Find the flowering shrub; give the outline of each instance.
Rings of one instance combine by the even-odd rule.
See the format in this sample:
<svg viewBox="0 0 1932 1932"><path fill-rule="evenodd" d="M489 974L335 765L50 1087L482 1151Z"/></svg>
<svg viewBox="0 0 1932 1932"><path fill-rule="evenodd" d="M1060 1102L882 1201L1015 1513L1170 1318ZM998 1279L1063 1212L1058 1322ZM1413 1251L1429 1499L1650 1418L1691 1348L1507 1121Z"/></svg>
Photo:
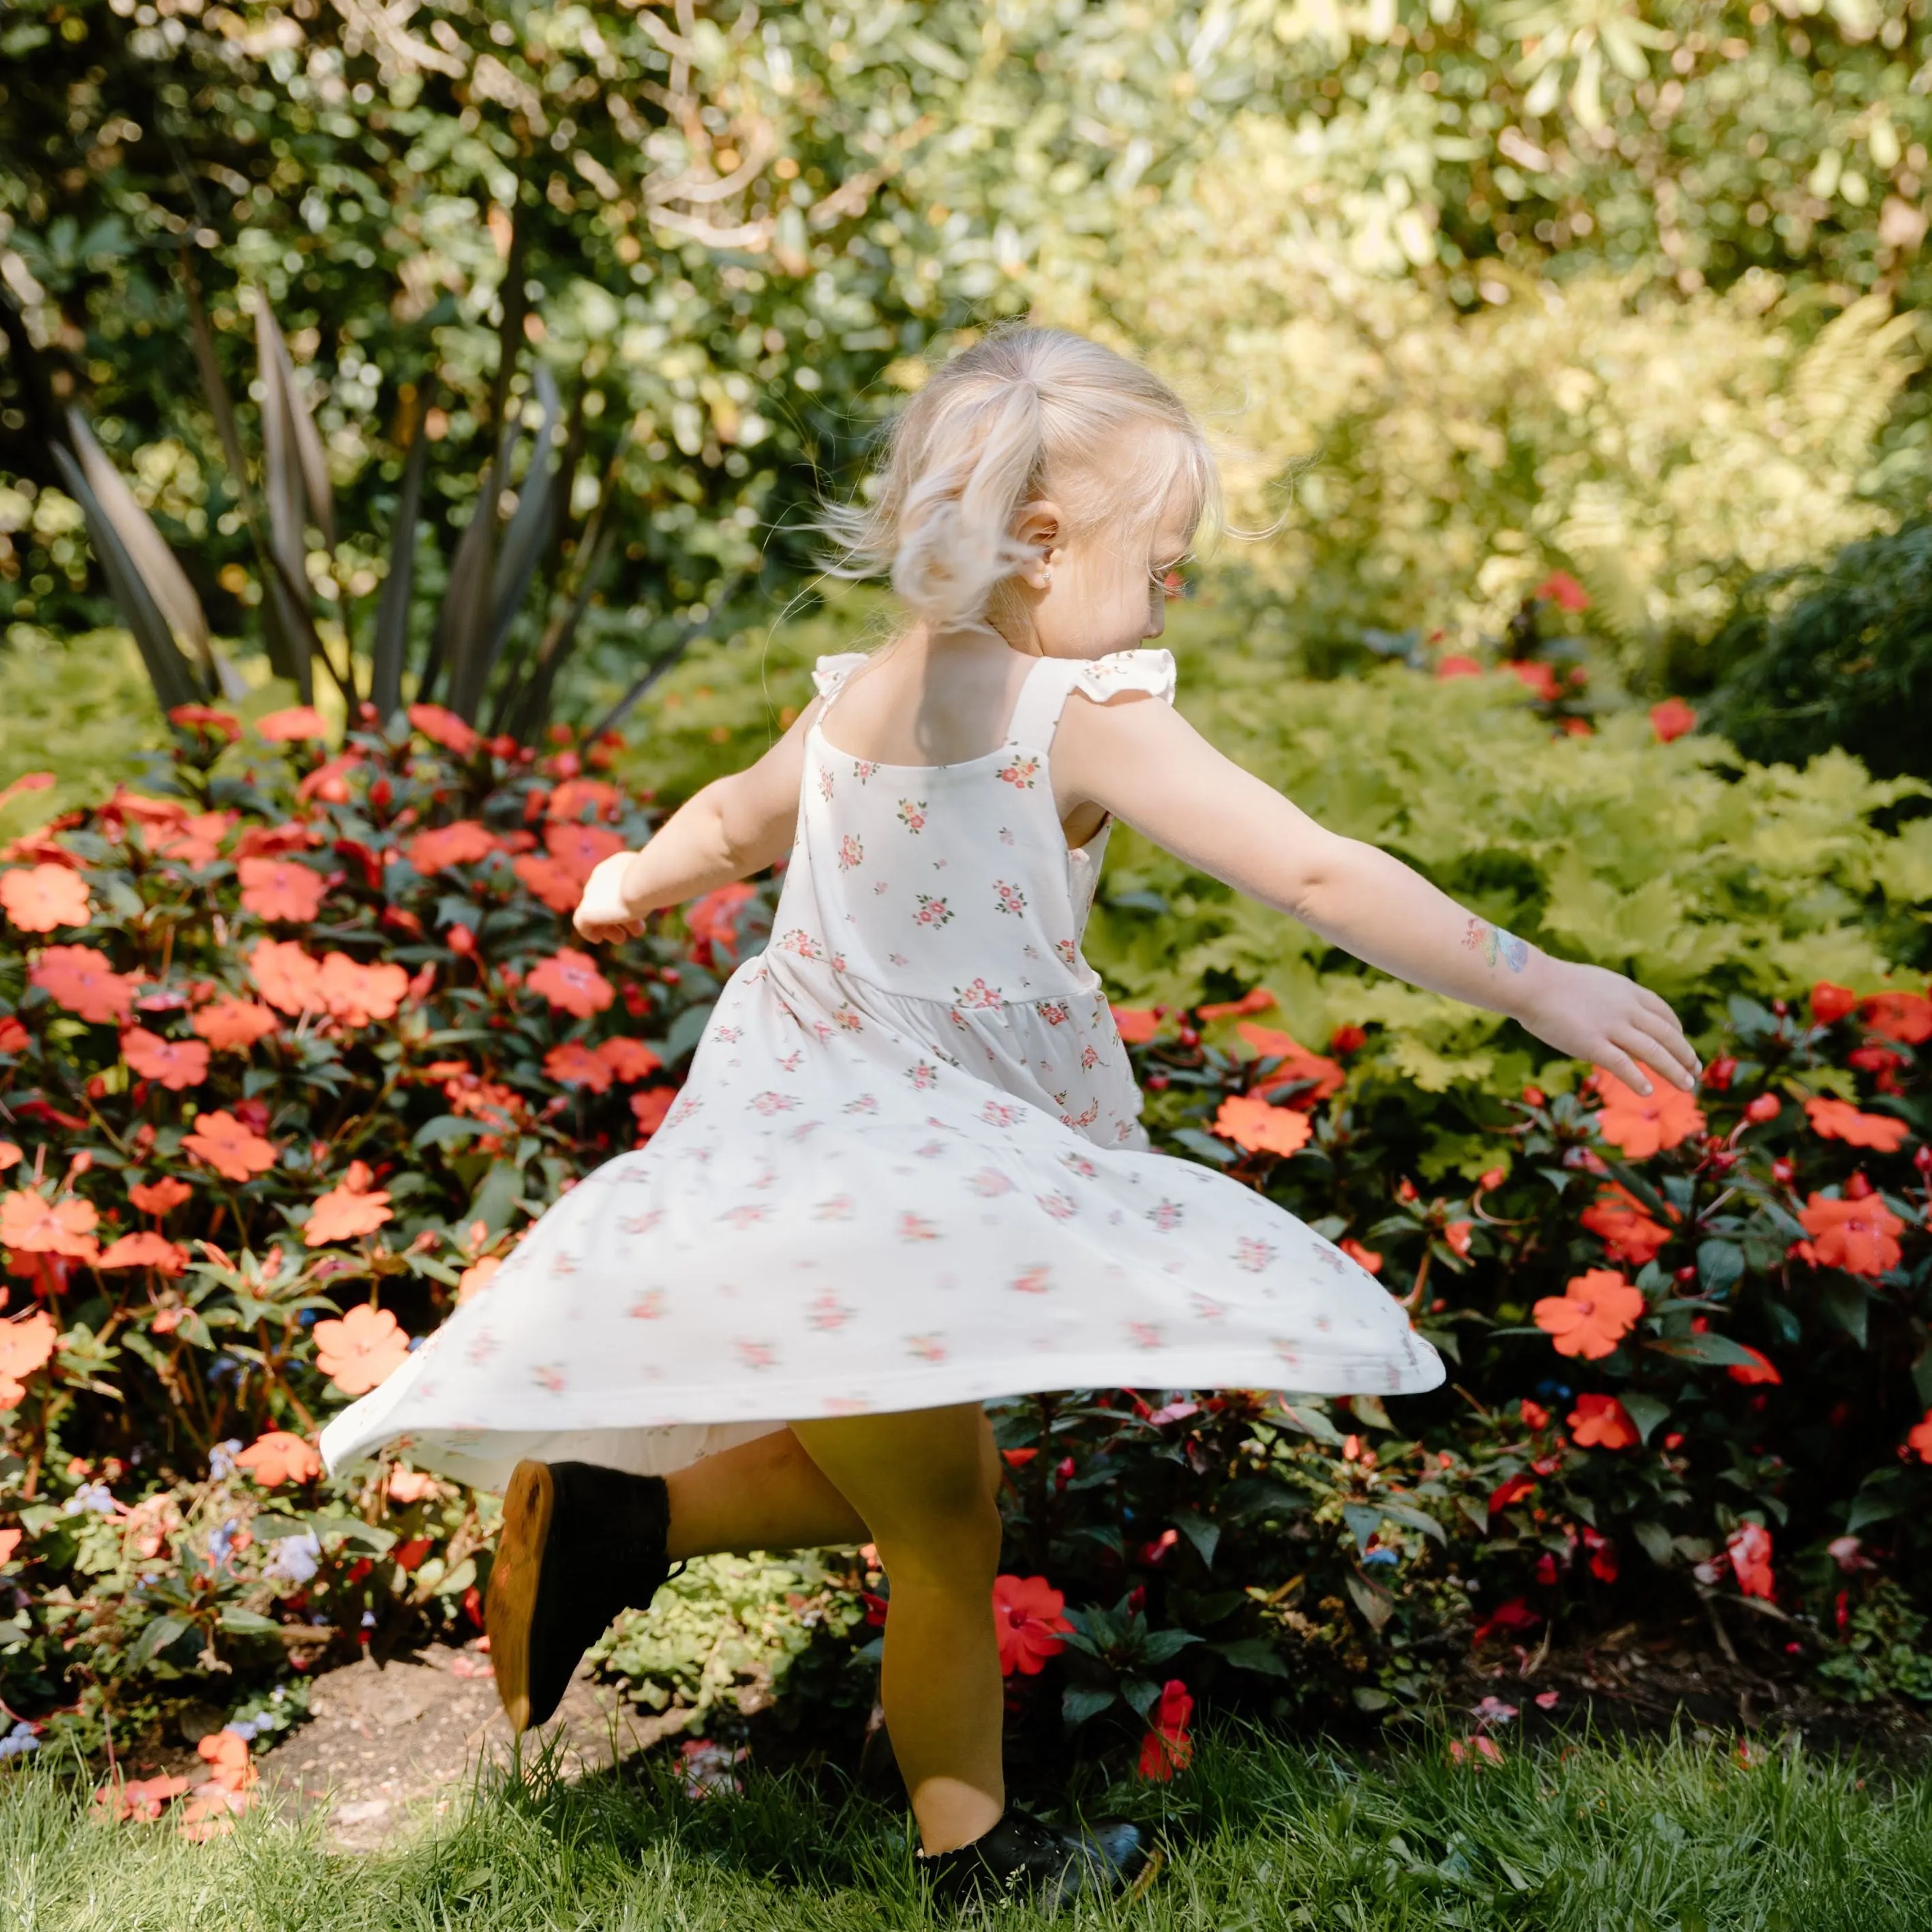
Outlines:
<svg viewBox="0 0 1932 1932"><path fill-rule="evenodd" d="M1316 1052L1272 1024L1268 993L1186 1012L1123 1011L1159 1138L1262 1190L1338 1241L1401 1297L1450 1362L1451 1388L1426 1397L1316 1402L1287 1393L1089 1392L1006 1405L998 1431L1010 1475L1010 1553L1065 1593L1073 1627L1054 1692L1064 1719L1138 1726L1144 1766L1160 1762L1161 1708L1174 1682L1216 1695L1380 1709L1414 1701L1468 1646L1538 1642L1554 1622L1656 1616L1660 1606L1708 1598L1727 1622L1817 1666L1822 1682L1858 1696L1886 1690L1932 1701L1932 1672L1918 1647L1932 1541L1932 1149L1926 1143L1932 997L1913 989L1869 996L1822 982L1798 1004L1736 1000L1700 1093L1641 1095L1600 1072L1565 1095L1530 1089L1484 1123L1493 1163L1466 1192L1426 1194L1408 1178L1426 1144L1420 1123L1378 1101L1372 1034L1348 1026Z"/></svg>
<svg viewBox="0 0 1932 1932"><path fill-rule="evenodd" d="M244 722L202 706L176 710L173 755L155 760L143 786L61 815L0 852L0 904L14 940L0 970L0 1696L14 1712L128 1733L186 1693L232 1701L280 1676L428 1634L475 1634L492 1522L478 1500L394 1459L342 1482L325 1480L314 1441L329 1410L376 1386L496 1264L523 1226L594 1162L650 1137L718 982L668 928L592 961L572 942L566 915L596 860L649 836L650 806L598 774L611 746L561 745L543 758L423 706L390 736L368 724L325 757L319 717L303 706ZM710 919L705 955L721 964L737 938L729 911Z"/></svg>

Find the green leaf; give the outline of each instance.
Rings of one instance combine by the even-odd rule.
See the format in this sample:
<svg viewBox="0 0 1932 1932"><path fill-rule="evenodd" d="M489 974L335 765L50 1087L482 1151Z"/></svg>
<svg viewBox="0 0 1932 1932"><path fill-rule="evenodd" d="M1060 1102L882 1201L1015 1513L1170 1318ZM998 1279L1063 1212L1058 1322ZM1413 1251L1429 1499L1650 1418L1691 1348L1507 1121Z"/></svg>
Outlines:
<svg viewBox="0 0 1932 1932"><path fill-rule="evenodd" d="M1670 1414L1669 1405L1654 1396L1627 1390L1618 1399L1638 1430L1640 1441L1646 1444L1654 1430Z"/></svg>
<svg viewBox="0 0 1932 1932"><path fill-rule="evenodd" d="M1728 1240L1708 1239L1700 1243L1697 1250L1697 1264L1701 1285L1708 1293L1721 1293L1742 1278L1744 1273L1744 1259L1739 1245Z"/></svg>
<svg viewBox="0 0 1932 1932"><path fill-rule="evenodd" d="M1391 1617L1396 1606L1390 1594L1359 1575L1351 1574L1345 1580L1349 1594L1373 1630L1378 1634Z"/></svg>
<svg viewBox="0 0 1932 1932"><path fill-rule="evenodd" d="M130 1660L137 1668L148 1664L188 1632L190 1626L186 1621L165 1616L154 1618L143 1628L129 1653Z"/></svg>
<svg viewBox="0 0 1932 1932"><path fill-rule="evenodd" d="M1063 1720L1070 1728L1076 1727L1117 1702L1117 1694L1112 1689L1071 1684L1064 1690L1061 1700Z"/></svg>
<svg viewBox="0 0 1932 1932"><path fill-rule="evenodd" d="M1708 1332L1646 1341L1643 1346L1654 1352L1678 1359L1704 1364L1721 1366L1752 1365L1754 1358L1750 1353L1727 1337Z"/></svg>
<svg viewBox="0 0 1932 1932"><path fill-rule="evenodd" d="M1675 1545L1668 1532L1652 1520L1637 1520L1629 1524L1630 1532L1652 1560L1660 1567L1670 1567Z"/></svg>
<svg viewBox="0 0 1932 1932"><path fill-rule="evenodd" d="M433 1118L418 1130L412 1138L411 1145L418 1150L429 1147L446 1148L474 1137L486 1131L482 1122L448 1114Z"/></svg>
<svg viewBox="0 0 1932 1932"><path fill-rule="evenodd" d="M1323 1411L1308 1402L1284 1403L1270 1412L1270 1417L1327 1444L1339 1447L1345 1438Z"/></svg>
<svg viewBox="0 0 1932 1932"><path fill-rule="evenodd" d="M1220 1166L1228 1166L1240 1157L1240 1150L1196 1128L1186 1127L1175 1130L1171 1138L1197 1156Z"/></svg>
<svg viewBox="0 0 1932 1932"><path fill-rule="evenodd" d="M1411 1506L1385 1499L1379 1505L1382 1514L1390 1520L1418 1530L1447 1549L1447 1537L1442 1524L1425 1512Z"/></svg>
<svg viewBox="0 0 1932 1932"><path fill-rule="evenodd" d="M1286 1678L1292 1674L1272 1643L1265 1638L1256 1636L1209 1644L1208 1648L1240 1669L1265 1675Z"/></svg>
<svg viewBox="0 0 1932 1932"><path fill-rule="evenodd" d="M1137 1657L1148 1664L1162 1664L1187 1646L1203 1641L1196 1634L1181 1629L1168 1629L1150 1633L1138 1648Z"/></svg>
<svg viewBox="0 0 1932 1932"><path fill-rule="evenodd" d="M238 1634L252 1634L275 1631L280 1628L276 1620L238 1606L230 1605L224 1608L220 1622L223 1629Z"/></svg>
<svg viewBox="0 0 1932 1932"><path fill-rule="evenodd" d="M679 1015L668 1030L662 1055L667 1066L674 1066L697 1045L708 1024L712 1009L709 1005L689 1007Z"/></svg>
<svg viewBox="0 0 1932 1932"><path fill-rule="evenodd" d="M1204 1564L1211 1568L1222 1532L1220 1524L1192 1510L1176 1511L1172 1520L1174 1526L1186 1536L1198 1552Z"/></svg>
<svg viewBox="0 0 1932 1932"><path fill-rule="evenodd" d="M1820 1283L1820 1298L1828 1314L1862 1348L1868 1346L1869 1292L1863 1283L1852 1276L1835 1272L1826 1274Z"/></svg>
<svg viewBox="0 0 1932 1932"><path fill-rule="evenodd" d="M1379 1529L1383 1514L1378 1508L1349 1502L1342 1506L1343 1519L1355 1538L1358 1555L1364 1552Z"/></svg>
<svg viewBox="0 0 1932 1932"><path fill-rule="evenodd" d="M1136 1714L1144 1719L1159 1700L1161 1693L1160 1686L1144 1678L1129 1676L1122 1679L1120 1687L1120 1696Z"/></svg>

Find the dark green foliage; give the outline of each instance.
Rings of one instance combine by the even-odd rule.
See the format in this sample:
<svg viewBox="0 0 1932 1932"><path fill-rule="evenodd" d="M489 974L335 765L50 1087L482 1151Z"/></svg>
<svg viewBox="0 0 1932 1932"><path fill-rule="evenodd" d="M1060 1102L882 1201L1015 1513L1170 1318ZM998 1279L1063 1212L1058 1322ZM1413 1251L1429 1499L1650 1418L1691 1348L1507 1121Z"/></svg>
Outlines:
<svg viewBox="0 0 1932 1932"><path fill-rule="evenodd" d="M1894 533L1846 547L1827 568L1771 573L1749 584L1713 649L1721 674L1706 720L1754 760L1800 764L1836 746L1853 754L1877 777L1932 777L1932 521L1920 518Z"/></svg>

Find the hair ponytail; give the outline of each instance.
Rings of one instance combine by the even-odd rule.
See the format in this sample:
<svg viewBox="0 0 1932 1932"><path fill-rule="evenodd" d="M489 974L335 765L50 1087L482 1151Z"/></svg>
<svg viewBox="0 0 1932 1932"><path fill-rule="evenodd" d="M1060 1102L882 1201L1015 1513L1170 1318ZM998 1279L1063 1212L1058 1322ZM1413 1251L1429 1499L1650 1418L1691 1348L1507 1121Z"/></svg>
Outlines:
<svg viewBox="0 0 1932 1932"><path fill-rule="evenodd" d="M982 617L1000 586L1023 567L1030 554L1012 533L1017 514L1027 502L1051 494L1077 528L1137 512L1156 517L1178 481L1190 489L1197 512L1219 508L1218 477L1204 436L1178 398L1156 376L1100 344L1064 332L1021 326L996 332L940 368L890 428L873 501L826 508L818 526L837 539L840 553L826 567L842 577L885 576L914 614L938 627ZM1119 433L1137 426L1171 432L1142 437L1123 452Z"/></svg>

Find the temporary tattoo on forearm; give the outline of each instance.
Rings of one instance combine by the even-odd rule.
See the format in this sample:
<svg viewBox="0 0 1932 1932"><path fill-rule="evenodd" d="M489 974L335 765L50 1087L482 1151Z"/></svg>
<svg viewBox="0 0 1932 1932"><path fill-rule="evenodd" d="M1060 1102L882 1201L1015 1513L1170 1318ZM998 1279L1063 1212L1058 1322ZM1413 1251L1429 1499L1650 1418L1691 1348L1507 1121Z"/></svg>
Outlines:
<svg viewBox="0 0 1932 1932"><path fill-rule="evenodd" d="M1512 973L1521 973L1528 964L1531 950L1528 944L1516 936L1486 921L1471 916L1462 942L1466 949L1480 953L1486 963L1492 968L1500 962Z"/></svg>

